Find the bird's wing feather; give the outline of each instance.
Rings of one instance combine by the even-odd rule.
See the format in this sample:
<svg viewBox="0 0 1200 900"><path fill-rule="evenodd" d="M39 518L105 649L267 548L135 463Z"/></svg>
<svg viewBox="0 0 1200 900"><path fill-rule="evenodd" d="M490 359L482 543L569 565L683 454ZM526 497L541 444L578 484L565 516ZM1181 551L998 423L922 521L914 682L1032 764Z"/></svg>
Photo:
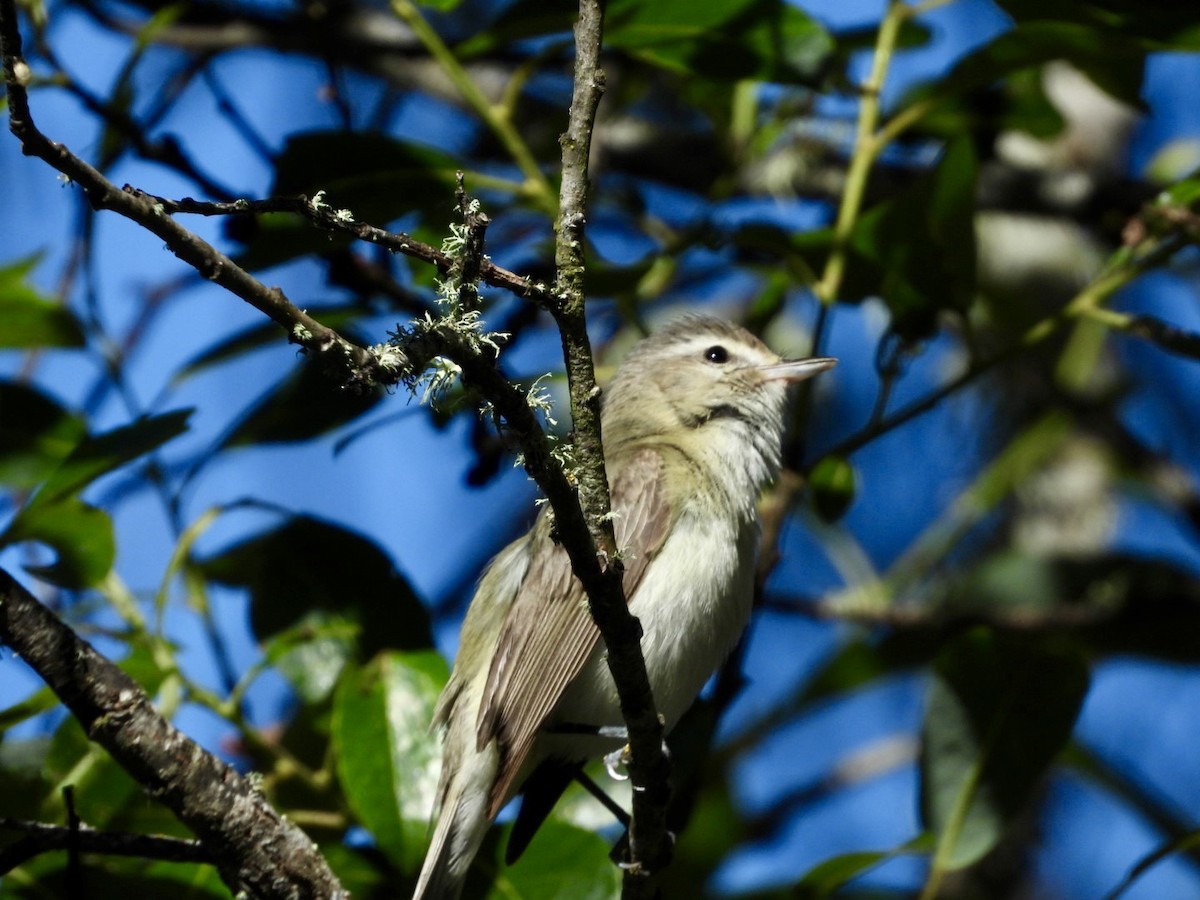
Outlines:
<svg viewBox="0 0 1200 900"><path fill-rule="evenodd" d="M497 740L501 755L500 771L489 801L489 815L495 815L504 803L542 725L566 689L583 668L601 637L591 618L582 585L574 578L566 551L549 537L547 520L539 522L530 565L506 619L493 659L477 724L477 745L481 750L492 738ZM627 597L631 597L668 534L672 515L665 486L662 457L655 451L645 447L616 462L612 479L612 504L617 545L625 558L624 588Z"/></svg>

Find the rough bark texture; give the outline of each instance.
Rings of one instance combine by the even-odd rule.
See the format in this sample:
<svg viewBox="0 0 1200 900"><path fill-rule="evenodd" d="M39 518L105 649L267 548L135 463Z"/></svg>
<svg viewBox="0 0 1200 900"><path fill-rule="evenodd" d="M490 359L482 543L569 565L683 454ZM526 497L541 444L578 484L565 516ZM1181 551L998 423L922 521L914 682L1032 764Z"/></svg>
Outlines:
<svg viewBox="0 0 1200 900"><path fill-rule="evenodd" d="M575 60L573 93L567 132L561 137L562 177L556 239L557 293L562 306L553 309L561 333L569 383L574 440L580 464L577 471L579 500L596 554L595 561L572 558L573 569L587 591L590 607L606 646L608 664L618 691L622 713L629 730L630 759L628 767L634 790L628 855L622 895L627 898L651 896L654 888L647 877L667 861L671 848L666 828L669 764L662 750L664 732L653 697L640 644L641 626L628 610L622 583L622 572L611 522L609 488L604 466L600 416L600 391L596 384L591 349L586 329L584 286L584 235L589 188L588 173L593 127L606 79L600 66L605 0L581 0L575 32Z"/></svg>
<svg viewBox="0 0 1200 900"><path fill-rule="evenodd" d="M78 636L8 574L0 568L0 640L19 655L40 675L84 728L90 739L99 744L142 785L148 794L170 809L206 846L231 890L263 898L348 898L308 835L276 813L249 780L197 745L158 714L140 686Z"/></svg>

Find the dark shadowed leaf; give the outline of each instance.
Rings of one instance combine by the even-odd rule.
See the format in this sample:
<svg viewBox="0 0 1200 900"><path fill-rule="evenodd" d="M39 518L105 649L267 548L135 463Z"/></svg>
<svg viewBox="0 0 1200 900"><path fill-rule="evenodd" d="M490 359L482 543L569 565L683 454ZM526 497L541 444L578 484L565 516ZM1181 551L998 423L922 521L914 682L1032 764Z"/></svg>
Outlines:
<svg viewBox="0 0 1200 900"><path fill-rule="evenodd" d="M27 277L37 260L33 258L0 268L0 348L67 347L81 347L85 342L83 331L74 314L57 302L44 297L28 283Z"/></svg>
<svg viewBox="0 0 1200 900"><path fill-rule="evenodd" d="M28 489L47 479L76 446L86 431L83 421L70 413L47 395L28 385L8 381L0 383L0 482L17 489Z"/></svg>
<svg viewBox="0 0 1200 900"><path fill-rule="evenodd" d="M428 614L405 578L399 573L386 553L374 541L334 523L299 515L199 563L200 570L210 579L249 590L251 597L251 624L260 641L299 625L312 610L335 613L357 625L360 658L366 658L383 649L421 649L432 646Z"/></svg>
<svg viewBox="0 0 1200 900"><path fill-rule="evenodd" d="M348 802L362 824L371 832L381 850L403 870L414 870L423 858L438 777L439 739L429 728L437 698L449 675L445 661L434 651L419 653L383 653L360 670L349 672L339 685L333 701L332 736L337 762L337 773Z"/></svg>
<svg viewBox="0 0 1200 900"><path fill-rule="evenodd" d="M940 83L942 92L960 94L993 84L1016 72L1056 60L1066 59L1083 72L1099 87L1117 99L1136 107L1143 106L1140 96L1147 48L1118 31L1099 29L1068 22L1030 21L1022 23L963 58Z"/></svg>
<svg viewBox="0 0 1200 900"><path fill-rule="evenodd" d="M301 194L336 211L345 210L354 220L382 227L398 217L420 211L431 215L439 224L452 219L455 175L462 161L430 148L400 141L379 132L312 131L291 136L277 160L271 196L293 197ZM242 243L245 249L236 256L239 263L253 269L270 267L309 253L322 253L349 245L349 236L331 234L288 212L235 221L230 228L230 236Z"/></svg>
<svg viewBox="0 0 1200 900"><path fill-rule="evenodd" d="M658 0L652 4L633 0L616 0L607 5L605 46L625 51L652 64L684 74L724 80L752 79L777 82L814 83L825 69L834 45L826 30L796 7L778 0Z"/></svg>
<svg viewBox="0 0 1200 900"><path fill-rule="evenodd" d="M192 410L184 409L150 417L143 417L128 425L97 436L88 437L78 444L42 486L31 502L31 506L53 503L78 492L101 476L153 450L187 430L187 422Z"/></svg>
<svg viewBox="0 0 1200 900"><path fill-rule="evenodd" d="M461 165L454 157L433 149L401 141L383 134L370 132L318 131L291 136L277 161L272 196L287 196L304 194L314 201L319 191L324 193L320 201L335 209L348 209L357 220L383 224L399 216L421 210L441 212L447 221L453 208L453 193L456 172Z"/></svg>
<svg viewBox="0 0 1200 900"><path fill-rule="evenodd" d="M1125 0L1092 0L1086 4L1073 0L998 0L998 5L1019 23L1046 21L1050 20L1087 26L1123 36L1128 40L1140 40L1165 45L1179 50L1194 49L1198 33L1195 9L1189 5L1171 0L1145 0L1133 4Z"/></svg>
<svg viewBox="0 0 1200 900"><path fill-rule="evenodd" d="M1072 650L977 628L952 641L936 660L922 732L921 777L922 813L926 826L938 836L935 864L948 871L976 862L996 845L1013 819L1024 810L1053 759L1066 744L1088 688L1088 670L1081 656Z"/></svg>
<svg viewBox="0 0 1200 900"><path fill-rule="evenodd" d="M218 342L194 357L178 370L173 377L173 382L177 384L199 373L219 364L265 347L287 343L287 334L282 327L272 322L266 322L242 330ZM362 311L345 305L331 306L306 306L305 311L323 324L340 331L360 315Z"/></svg>
<svg viewBox="0 0 1200 900"><path fill-rule="evenodd" d="M851 243L866 264L872 266L878 279L878 290L894 315L893 330L902 337L917 338L926 336L934 329L939 311L965 309L974 298L976 253L974 223L974 203L977 161L968 138L952 140L934 171L916 181L900 195L866 212L855 230Z"/></svg>
<svg viewBox="0 0 1200 900"><path fill-rule="evenodd" d="M360 393L344 389L325 372L318 361L306 360L297 366L274 387L252 405L220 444L219 448L302 441L321 435L357 418L369 410L387 394L382 388Z"/></svg>
<svg viewBox="0 0 1200 900"><path fill-rule="evenodd" d="M78 589L96 585L108 574L115 558L115 545L112 522L106 513L71 496L57 501L31 504L19 512L0 537L0 546L34 540L55 550L56 560L48 565L25 565L26 570L45 581L67 589Z"/></svg>

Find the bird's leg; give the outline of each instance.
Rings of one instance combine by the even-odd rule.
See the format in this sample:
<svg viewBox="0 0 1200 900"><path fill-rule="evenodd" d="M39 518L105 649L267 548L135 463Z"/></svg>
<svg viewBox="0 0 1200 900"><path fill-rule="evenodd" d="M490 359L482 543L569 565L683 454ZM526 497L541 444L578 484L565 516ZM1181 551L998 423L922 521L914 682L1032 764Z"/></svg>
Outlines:
<svg viewBox="0 0 1200 900"><path fill-rule="evenodd" d="M575 774L576 781L608 810L625 829L629 827L630 815L614 800L589 776L581 770Z"/></svg>
<svg viewBox="0 0 1200 900"><path fill-rule="evenodd" d="M545 727L546 733L557 734L582 735L618 740L628 742L628 732L625 726L598 726L589 724L566 722L556 722Z"/></svg>
<svg viewBox="0 0 1200 900"><path fill-rule="evenodd" d="M567 722L556 722L545 728L548 733L557 734L584 735L621 741L623 746L604 755L603 759L605 767L610 777L619 781L628 780L628 775L620 771L628 764L630 752L628 730L624 725L616 726L597 726L588 724ZM664 737L662 744L663 756L670 757L669 747Z"/></svg>

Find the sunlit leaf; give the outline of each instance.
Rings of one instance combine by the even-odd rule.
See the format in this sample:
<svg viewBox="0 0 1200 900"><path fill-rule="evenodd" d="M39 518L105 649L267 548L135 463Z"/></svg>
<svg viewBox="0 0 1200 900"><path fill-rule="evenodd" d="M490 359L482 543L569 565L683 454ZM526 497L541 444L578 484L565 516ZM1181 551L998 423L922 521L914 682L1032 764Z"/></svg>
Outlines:
<svg viewBox="0 0 1200 900"><path fill-rule="evenodd" d="M359 626L347 617L327 614L319 610L312 610L295 625L270 637L263 647L266 659L284 675L304 701L312 703L324 700L334 688L346 664L357 657Z"/></svg>
<svg viewBox="0 0 1200 900"><path fill-rule="evenodd" d="M621 895L621 873L609 858L609 845L597 834L552 818L543 824L518 862L499 869L491 889L486 895L487 900L613 900Z"/></svg>
<svg viewBox="0 0 1200 900"><path fill-rule="evenodd" d="M384 653L344 679L335 694L332 727L338 777L350 806L364 826L371 832L381 850L405 870L417 868L423 856L438 775L439 739L429 728L437 698L448 676L446 664L436 652L418 653Z"/></svg>

